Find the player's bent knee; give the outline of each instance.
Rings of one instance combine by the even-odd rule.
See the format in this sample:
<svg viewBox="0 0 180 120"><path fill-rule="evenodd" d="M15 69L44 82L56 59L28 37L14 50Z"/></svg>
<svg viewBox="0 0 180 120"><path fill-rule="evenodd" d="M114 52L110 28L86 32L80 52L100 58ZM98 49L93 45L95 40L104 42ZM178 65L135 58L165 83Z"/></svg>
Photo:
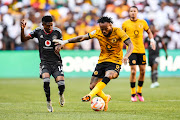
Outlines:
<svg viewBox="0 0 180 120"><path fill-rule="evenodd" d="M92 90L95 86L97 84L92 83L91 85L90 83L90 90Z"/></svg>
<svg viewBox="0 0 180 120"><path fill-rule="evenodd" d="M143 70L140 70L140 72L145 73L145 69L141 69Z"/></svg>
<svg viewBox="0 0 180 120"><path fill-rule="evenodd" d="M145 69L141 69L143 70L140 70L140 74L145 74Z"/></svg>
<svg viewBox="0 0 180 120"><path fill-rule="evenodd" d="M113 75L111 74L107 74L109 75L104 76L110 79L113 79Z"/></svg>
<svg viewBox="0 0 180 120"><path fill-rule="evenodd" d="M116 79L119 75L116 73L113 74L113 79Z"/></svg>
<svg viewBox="0 0 180 120"><path fill-rule="evenodd" d="M58 76L54 79L58 82L60 80L64 80L64 76Z"/></svg>
<svg viewBox="0 0 180 120"><path fill-rule="evenodd" d="M134 69L132 69L131 72L132 75L136 75L136 70Z"/></svg>
<svg viewBox="0 0 180 120"><path fill-rule="evenodd" d="M65 81L63 80L59 80L61 81L57 81L58 86L65 85Z"/></svg>
<svg viewBox="0 0 180 120"><path fill-rule="evenodd" d="M50 82L50 78L46 77L48 78L43 78L43 82Z"/></svg>
<svg viewBox="0 0 180 120"><path fill-rule="evenodd" d="M50 77L49 73L43 73L42 76L43 80L45 78L50 78Z"/></svg>

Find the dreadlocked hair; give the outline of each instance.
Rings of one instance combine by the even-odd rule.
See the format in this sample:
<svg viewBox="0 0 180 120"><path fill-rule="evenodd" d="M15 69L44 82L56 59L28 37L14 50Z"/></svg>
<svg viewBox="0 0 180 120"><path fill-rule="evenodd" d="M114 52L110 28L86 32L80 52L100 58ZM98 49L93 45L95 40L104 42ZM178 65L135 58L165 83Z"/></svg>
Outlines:
<svg viewBox="0 0 180 120"><path fill-rule="evenodd" d="M113 23L112 18L110 17L104 16L98 19L98 23L105 23L106 22L114 24Z"/></svg>

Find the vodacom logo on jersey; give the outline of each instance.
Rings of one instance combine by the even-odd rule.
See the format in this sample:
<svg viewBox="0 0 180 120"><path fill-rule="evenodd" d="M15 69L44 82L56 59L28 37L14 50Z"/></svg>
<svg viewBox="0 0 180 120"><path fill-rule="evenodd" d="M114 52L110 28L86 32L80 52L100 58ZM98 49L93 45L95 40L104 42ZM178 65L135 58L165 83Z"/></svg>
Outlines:
<svg viewBox="0 0 180 120"><path fill-rule="evenodd" d="M46 40L45 43L46 46L50 46L51 45L51 41L50 40Z"/></svg>

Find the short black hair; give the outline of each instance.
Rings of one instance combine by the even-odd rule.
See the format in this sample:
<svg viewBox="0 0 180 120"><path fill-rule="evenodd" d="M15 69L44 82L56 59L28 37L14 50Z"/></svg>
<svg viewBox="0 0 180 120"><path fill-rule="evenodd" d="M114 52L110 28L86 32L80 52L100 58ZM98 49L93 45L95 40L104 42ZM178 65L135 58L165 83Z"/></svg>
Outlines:
<svg viewBox="0 0 180 120"><path fill-rule="evenodd" d="M47 16L43 16L42 21L43 22L52 22L53 20L52 16L48 15Z"/></svg>
<svg viewBox="0 0 180 120"><path fill-rule="evenodd" d="M110 17L104 16L98 19L98 23L105 23L106 22L114 24L113 23L112 18Z"/></svg>
<svg viewBox="0 0 180 120"><path fill-rule="evenodd" d="M132 6L129 8L129 12L131 8L136 8L138 12L138 8L136 6Z"/></svg>

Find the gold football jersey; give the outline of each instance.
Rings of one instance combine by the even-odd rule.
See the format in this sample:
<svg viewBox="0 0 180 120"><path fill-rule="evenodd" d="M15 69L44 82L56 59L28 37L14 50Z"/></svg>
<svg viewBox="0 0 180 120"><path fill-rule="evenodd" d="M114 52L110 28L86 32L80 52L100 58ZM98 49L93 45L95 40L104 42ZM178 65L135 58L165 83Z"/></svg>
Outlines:
<svg viewBox="0 0 180 120"><path fill-rule="evenodd" d="M137 21L132 21L130 19L126 20L124 23L123 21L122 28L127 34L131 39L132 42L134 46L133 52L131 53L145 53L145 49L143 39L143 35L144 29L146 32L149 28L149 27L146 21L145 20L137 19Z"/></svg>
<svg viewBox="0 0 180 120"><path fill-rule="evenodd" d="M88 33L90 38L97 38L99 42L101 48L101 52L99 58L98 63L106 62L110 62L114 63L119 64L121 65L122 63L123 53L122 48L123 50L123 43L126 39L130 38L129 37L123 30L119 28L113 27L113 30L110 36L108 37L106 37L104 36L99 28L89 33Z"/></svg>

